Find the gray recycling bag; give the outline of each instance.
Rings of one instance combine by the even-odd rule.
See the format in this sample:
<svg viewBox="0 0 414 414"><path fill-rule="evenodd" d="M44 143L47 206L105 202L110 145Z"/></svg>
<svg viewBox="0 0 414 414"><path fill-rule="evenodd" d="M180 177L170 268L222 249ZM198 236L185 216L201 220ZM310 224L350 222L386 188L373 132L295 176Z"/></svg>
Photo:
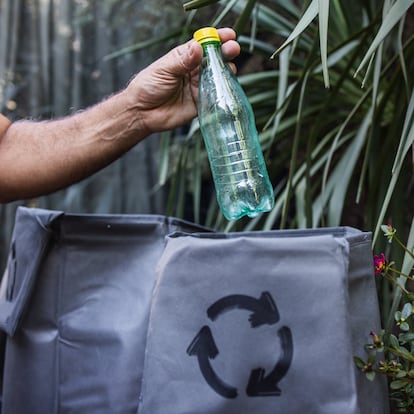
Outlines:
<svg viewBox="0 0 414 414"><path fill-rule="evenodd" d="M139 414L246 414L250 413L317 414L383 414L388 412L386 385L383 381L368 382L353 364L353 355L363 354L363 344L368 342L370 330L379 328L369 235L350 228L316 230L222 234L178 235L170 238L158 265L157 283L153 295L148 334Z"/></svg>
<svg viewBox="0 0 414 414"><path fill-rule="evenodd" d="M378 308L373 276L369 234L348 228L220 234L187 222L162 216L120 215L80 215L34 209L19 208L17 214L7 267L0 291L0 328L7 334L3 373L2 414L220 414L275 413L388 414L386 383L380 380L369 382L354 367L353 356L363 354L370 330L379 330Z"/></svg>
<svg viewBox="0 0 414 414"><path fill-rule="evenodd" d="M35 209L20 208L17 213L10 251L8 266L2 284L0 303L0 325L8 334L4 363L2 399L2 414L56 414L73 413L96 414L136 414L142 373L147 328L156 264L163 250L165 235L179 230L189 232L204 229L177 219L160 216L96 215L74 215Z"/></svg>

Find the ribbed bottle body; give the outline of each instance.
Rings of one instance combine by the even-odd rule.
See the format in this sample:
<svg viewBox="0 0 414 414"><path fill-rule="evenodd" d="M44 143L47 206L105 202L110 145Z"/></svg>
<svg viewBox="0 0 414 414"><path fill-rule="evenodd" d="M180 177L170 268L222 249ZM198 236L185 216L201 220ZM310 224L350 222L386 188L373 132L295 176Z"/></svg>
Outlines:
<svg viewBox="0 0 414 414"><path fill-rule="evenodd" d="M205 55L201 67L199 89L198 115L200 127L204 140L216 189L218 203L225 217L229 220L234 220L246 215L250 217L256 217L259 213L270 211L274 202L273 189L270 181L262 152L256 127L252 108L240 84L228 66L223 62L219 44L212 43L203 46Z"/></svg>

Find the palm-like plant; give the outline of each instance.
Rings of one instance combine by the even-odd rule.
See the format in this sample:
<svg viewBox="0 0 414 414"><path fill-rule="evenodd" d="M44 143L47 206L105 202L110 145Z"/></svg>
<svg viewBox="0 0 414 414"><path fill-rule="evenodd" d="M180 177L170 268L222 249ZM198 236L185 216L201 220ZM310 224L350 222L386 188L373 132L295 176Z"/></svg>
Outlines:
<svg viewBox="0 0 414 414"><path fill-rule="evenodd" d="M201 24L231 24L236 30L245 55L256 63L254 73L240 65L240 79L253 105L261 140L275 189L276 205L271 213L253 220L226 223L216 206L214 194L210 195L205 224L221 229L260 229L349 224L374 230L376 241L380 223L391 218L397 227L408 229L412 216L410 209L413 163L408 155L414 139L412 121L414 101L413 88L413 37L410 32L410 8L414 0L378 1L313 0L306 2L271 0L194 0L183 4L188 13L188 23L184 29L187 36L200 25L199 8L210 9L212 16ZM185 144L166 145L162 158L173 163L169 213L181 215L190 192L194 203L195 220L200 220L200 210L205 204L203 180L208 172L204 148L195 122L190 130ZM160 183L165 183L167 178L165 172Z"/></svg>

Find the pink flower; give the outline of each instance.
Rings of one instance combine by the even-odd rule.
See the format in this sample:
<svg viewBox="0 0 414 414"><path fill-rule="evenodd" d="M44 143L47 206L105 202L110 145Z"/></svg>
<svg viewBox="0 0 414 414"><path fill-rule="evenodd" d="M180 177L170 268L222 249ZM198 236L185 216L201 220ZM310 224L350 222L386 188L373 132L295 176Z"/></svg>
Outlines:
<svg viewBox="0 0 414 414"><path fill-rule="evenodd" d="M386 266L386 261L384 253L379 254L381 255L374 255L374 267L375 275L377 275L381 273L385 270Z"/></svg>

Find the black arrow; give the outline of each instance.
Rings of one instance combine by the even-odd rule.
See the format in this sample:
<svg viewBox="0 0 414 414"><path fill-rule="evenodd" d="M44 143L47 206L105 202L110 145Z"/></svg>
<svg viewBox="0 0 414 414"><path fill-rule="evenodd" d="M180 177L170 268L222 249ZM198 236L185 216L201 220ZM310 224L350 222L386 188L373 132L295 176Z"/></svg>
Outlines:
<svg viewBox="0 0 414 414"><path fill-rule="evenodd" d="M214 359L219 353L210 329L208 326L203 326L189 346L187 350L188 355L193 356L197 356L200 369L206 381L217 393L226 398L232 399L237 397L237 389L228 385L217 376L210 363L209 359Z"/></svg>
<svg viewBox="0 0 414 414"><path fill-rule="evenodd" d="M288 327L283 327L279 330L278 334L280 338L282 352L276 365L269 375L265 376L265 369L259 368L252 370L246 392L250 397L261 396L278 396L282 393L278 386L279 381L286 375L291 363L293 355L293 343L291 331Z"/></svg>
<svg viewBox="0 0 414 414"><path fill-rule="evenodd" d="M267 324L271 325L279 322L279 313L275 303L270 293L268 292L263 292L259 299L245 295L230 295L220 299L208 308L207 313L208 317L212 320L215 320L221 314L236 308L248 310L253 312L249 318L252 328Z"/></svg>

